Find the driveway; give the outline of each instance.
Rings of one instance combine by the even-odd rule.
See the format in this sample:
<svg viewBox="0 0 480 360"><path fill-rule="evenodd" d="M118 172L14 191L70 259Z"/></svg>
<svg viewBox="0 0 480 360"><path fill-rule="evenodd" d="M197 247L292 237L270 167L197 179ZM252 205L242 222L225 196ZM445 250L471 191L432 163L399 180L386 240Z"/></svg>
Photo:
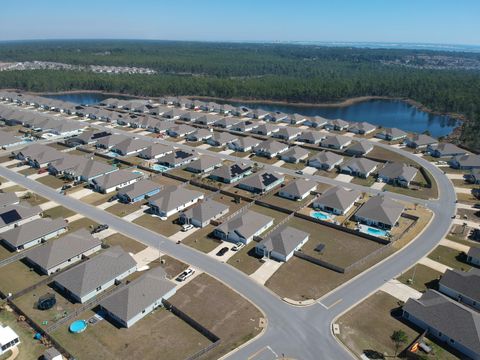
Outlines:
<svg viewBox="0 0 480 360"><path fill-rule="evenodd" d="M143 269L147 269L149 264L164 255L159 250L153 247L148 247L143 250L135 254L131 254L134 259L137 263L137 268L140 272Z"/></svg>
<svg viewBox="0 0 480 360"><path fill-rule="evenodd" d="M448 173L446 174L447 178L454 180L452 179L464 179L464 174L458 173Z"/></svg>
<svg viewBox="0 0 480 360"><path fill-rule="evenodd" d="M272 259L266 259L265 263L260 266L255 272L250 275L250 277L259 283L263 285L278 269L283 263Z"/></svg>
<svg viewBox="0 0 480 360"><path fill-rule="evenodd" d="M354 177L347 174L339 174L335 179L335 180L347 183L350 183L351 181Z"/></svg>
<svg viewBox="0 0 480 360"><path fill-rule="evenodd" d="M442 239L440 243L440 245L442 245L456 250L465 252L466 254L470 249L470 247L466 245L453 241L446 239Z"/></svg>
<svg viewBox="0 0 480 360"><path fill-rule="evenodd" d="M214 249L210 252L207 254L210 256L221 262L225 262L234 255L236 254L236 252L231 250L232 248L235 244L225 241L220 244ZM218 251L224 247L228 247L229 250L223 255L222 256L218 256L216 255Z"/></svg>
<svg viewBox="0 0 480 360"><path fill-rule="evenodd" d="M410 298L417 299L421 297L422 293L406 285L395 279L392 279L384 284L380 289L381 290L394 297L401 301L406 302Z"/></svg>
<svg viewBox="0 0 480 360"><path fill-rule="evenodd" d="M446 272L446 270L451 270L452 268L443 264L433 260L427 257L423 257L425 258L420 259L418 263L424 265L442 273Z"/></svg>
<svg viewBox="0 0 480 360"><path fill-rule="evenodd" d="M278 161L272 165L274 166L281 167L284 163L285 165L285 161L281 160Z"/></svg>
<svg viewBox="0 0 480 360"><path fill-rule="evenodd" d="M371 187L372 189L381 190L385 187L386 183L382 182L376 182L371 185Z"/></svg>
<svg viewBox="0 0 480 360"><path fill-rule="evenodd" d="M180 231L176 233L169 237L170 240L175 241L175 242L184 240L186 238L198 230L200 229L196 227L193 228L187 231Z"/></svg>
<svg viewBox="0 0 480 360"><path fill-rule="evenodd" d="M307 166L303 169L303 173L309 175L313 175L317 170L316 168Z"/></svg>
<svg viewBox="0 0 480 360"><path fill-rule="evenodd" d="M468 188L458 187L454 187L456 193L466 194L470 194L472 193L472 189Z"/></svg>
<svg viewBox="0 0 480 360"><path fill-rule="evenodd" d="M89 195L92 194L92 190L85 188L82 189L74 192L69 193L68 196L73 198L76 199L80 199Z"/></svg>

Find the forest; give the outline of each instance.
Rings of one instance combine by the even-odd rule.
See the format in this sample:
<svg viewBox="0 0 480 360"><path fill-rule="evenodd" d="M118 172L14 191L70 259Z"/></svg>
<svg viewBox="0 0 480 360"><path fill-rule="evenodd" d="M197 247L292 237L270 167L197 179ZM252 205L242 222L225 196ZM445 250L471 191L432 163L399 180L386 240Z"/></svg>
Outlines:
<svg viewBox="0 0 480 360"><path fill-rule="evenodd" d="M33 91L98 90L149 96L183 95L315 103L335 102L358 96L383 96L412 99L435 111L446 113L458 113L466 119L459 141L472 148L480 149L480 72L473 70L434 70L385 65L381 62L420 55L425 56L447 56L452 57L452 53L412 50L370 49L330 47L306 45L179 42L157 41L85 41L0 42L0 62L29 61L52 61L72 64L149 67L157 71L156 75L100 74L85 72L46 70L0 72L0 87L21 89ZM470 53L454 53L458 60L480 58L480 54Z"/></svg>

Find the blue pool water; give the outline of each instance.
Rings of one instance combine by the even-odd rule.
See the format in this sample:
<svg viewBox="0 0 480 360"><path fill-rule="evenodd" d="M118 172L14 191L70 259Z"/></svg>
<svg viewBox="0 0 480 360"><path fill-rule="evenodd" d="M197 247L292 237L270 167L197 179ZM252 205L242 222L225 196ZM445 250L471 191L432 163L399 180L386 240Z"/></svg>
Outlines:
<svg viewBox="0 0 480 360"><path fill-rule="evenodd" d="M322 212L318 211L313 211L311 214L312 217L321 220L327 220L331 219L331 216Z"/></svg>
<svg viewBox="0 0 480 360"><path fill-rule="evenodd" d="M110 157L115 157L113 158L118 157L120 156L118 153L111 151L107 152L106 155Z"/></svg>
<svg viewBox="0 0 480 360"><path fill-rule="evenodd" d="M377 228L367 226L361 229L365 232L371 235L379 237L388 237L388 231L379 229Z"/></svg>
<svg viewBox="0 0 480 360"><path fill-rule="evenodd" d="M75 333L80 333L84 331L87 327L87 322L83 320L77 320L72 323L69 328L70 332Z"/></svg>
<svg viewBox="0 0 480 360"><path fill-rule="evenodd" d="M154 164L153 166L152 164L152 169L160 172L165 172L169 170L170 168L166 166L158 164Z"/></svg>

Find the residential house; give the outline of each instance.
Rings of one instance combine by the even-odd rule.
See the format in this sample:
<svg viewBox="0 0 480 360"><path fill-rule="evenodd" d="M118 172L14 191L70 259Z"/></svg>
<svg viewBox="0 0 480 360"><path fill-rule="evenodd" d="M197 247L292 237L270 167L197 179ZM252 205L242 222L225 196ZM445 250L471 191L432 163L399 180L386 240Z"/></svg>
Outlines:
<svg viewBox="0 0 480 360"><path fill-rule="evenodd" d="M265 120L267 120L271 122L275 122L288 121L288 115L284 113L278 112L273 112L275 113L271 113L265 116Z"/></svg>
<svg viewBox="0 0 480 360"><path fill-rule="evenodd" d="M209 114L205 114L199 117L194 121L196 124L207 125L209 126L222 119L222 117L217 115Z"/></svg>
<svg viewBox="0 0 480 360"><path fill-rule="evenodd" d="M297 140L301 142L303 142L311 144L319 144L322 140L326 138L326 137L323 133L316 131L307 131L309 132L304 132L299 136Z"/></svg>
<svg viewBox="0 0 480 360"><path fill-rule="evenodd" d="M243 121L237 118L227 117L225 117L215 122L214 125L216 127L224 128L225 129L229 129L233 126L241 121Z"/></svg>
<svg viewBox="0 0 480 360"><path fill-rule="evenodd" d="M123 156L127 156L135 154L140 152L146 149L151 146L151 143L145 140L130 138L130 137L118 143L111 147L111 150Z"/></svg>
<svg viewBox="0 0 480 360"><path fill-rule="evenodd" d="M358 177L366 178L372 174L380 163L364 158L353 158L340 165L340 171L343 173Z"/></svg>
<svg viewBox="0 0 480 360"><path fill-rule="evenodd" d="M438 140L435 139L430 136L423 134L414 134L414 135L405 139L405 143L408 147L416 149L421 149L426 148L429 146L434 146L438 144Z"/></svg>
<svg viewBox="0 0 480 360"><path fill-rule="evenodd" d="M361 197L361 192L356 190L347 190L344 188L339 186L330 188L316 198L312 205L314 209L318 209L336 215L344 215L350 211L354 205Z"/></svg>
<svg viewBox="0 0 480 360"><path fill-rule="evenodd" d="M123 188L132 184L142 179L143 177L143 173L126 170L120 170L92 179L90 182L95 189L95 190L101 193L109 193L116 190Z"/></svg>
<svg viewBox="0 0 480 360"><path fill-rule="evenodd" d="M267 123L263 124L261 124L257 127L251 130L252 133L255 134L266 136L269 136L276 132L280 130L281 129L277 126Z"/></svg>
<svg viewBox="0 0 480 360"><path fill-rule="evenodd" d="M18 204L19 204L19 199L15 192L7 192L5 193L0 193L0 208L3 208L9 205Z"/></svg>
<svg viewBox="0 0 480 360"><path fill-rule="evenodd" d="M184 124L180 124L182 125L175 126L168 129L167 130L167 134L172 137L184 137L190 134L196 132L197 128Z"/></svg>
<svg viewBox="0 0 480 360"><path fill-rule="evenodd" d="M466 255L467 255L467 257L466 261L471 264L476 266L480 266L480 248L475 247L471 247L468 251Z"/></svg>
<svg viewBox="0 0 480 360"><path fill-rule="evenodd" d="M252 151L254 147L258 146L261 142L261 140L252 137L246 136L248 137L240 137L236 140L228 144L228 147L233 150L237 152L245 152Z"/></svg>
<svg viewBox="0 0 480 360"><path fill-rule="evenodd" d="M330 120L325 126L326 129L331 130L342 131L346 130L350 127L351 123L347 121L340 119L336 119L334 120Z"/></svg>
<svg viewBox="0 0 480 360"><path fill-rule="evenodd" d="M302 147L298 146L293 146L288 149L288 150L281 154L280 158L284 161L290 163L297 163L308 158L309 154L310 154L309 151Z"/></svg>
<svg viewBox="0 0 480 360"><path fill-rule="evenodd" d="M135 203L151 197L156 194L159 193L163 186L153 181L147 179L143 179L136 182L120 189L119 190L117 195L120 201L126 203Z"/></svg>
<svg viewBox="0 0 480 360"><path fill-rule="evenodd" d="M363 156L367 154L371 151L372 151L374 147L370 142L364 141L359 141L361 142L356 142L350 146L345 150L345 153L352 156Z"/></svg>
<svg viewBox="0 0 480 360"><path fill-rule="evenodd" d="M248 117L256 119L261 120L269 116L270 114L267 112L261 109L256 109L252 111L247 115Z"/></svg>
<svg viewBox="0 0 480 360"><path fill-rule="evenodd" d="M323 128L328 124L329 120L319 116L315 116L307 119L304 124L310 127L317 128Z"/></svg>
<svg viewBox="0 0 480 360"><path fill-rule="evenodd" d="M79 156L65 154L64 158L51 162L48 166L49 173L55 176L61 176L65 178L80 182L89 182L95 178L109 174L118 170L118 167L92 159Z"/></svg>
<svg viewBox="0 0 480 360"><path fill-rule="evenodd" d="M473 184L480 184L480 169L476 168L478 169L472 169L469 174L466 175L466 180Z"/></svg>
<svg viewBox="0 0 480 360"><path fill-rule="evenodd" d="M212 171L216 168L221 166L222 164L222 160L218 158L209 156L201 156L196 160L188 164L188 166L184 169L186 170L195 173L203 174Z"/></svg>
<svg viewBox="0 0 480 360"><path fill-rule="evenodd" d="M236 186L241 189L257 194L262 194L268 191L281 184L285 179L283 175L273 172L261 171L254 174L243 180L238 184Z"/></svg>
<svg viewBox="0 0 480 360"><path fill-rule="evenodd" d="M376 126L371 124L367 122L357 122L352 124L348 127L348 131L349 131L356 134L362 135L366 135L371 133L375 131L376 130Z"/></svg>
<svg viewBox="0 0 480 360"><path fill-rule="evenodd" d="M303 123L308 119L306 116L296 113L293 114L288 117L288 119L290 124L295 125Z"/></svg>
<svg viewBox="0 0 480 360"><path fill-rule="evenodd" d="M103 137L96 142L96 147L105 149L109 150L116 145L126 140L131 139L129 136L118 134L114 134L107 136Z"/></svg>
<svg viewBox="0 0 480 360"><path fill-rule="evenodd" d="M403 307L403 319L426 331L428 336L433 337L455 349L468 358L477 360L480 359L480 333L478 327L480 320L480 314L476 311L455 301L450 299L434 290L429 289L418 299L410 298Z"/></svg>
<svg viewBox="0 0 480 360"><path fill-rule="evenodd" d="M302 132L302 130L298 128L285 126L283 127L282 127L276 132L271 135L272 137L281 139L283 140L290 141L299 137Z"/></svg>
<svg viewBox="0 0 480 360"><path fill-rule="evenodd" d="M268 216L249 210L248 210L223 223L214 230L213 235L219 239L235 243L240 242L247 244L251 242L255 237L261 234L273 225L274 219Z"/></svg>
<svg viewBox="0 0 480 360"><path fill-rule="evenodd" d="M439 158L445 157L449 157L466 155L467 151L462 149L455 145L450 143L438 143L440 144L432 145L427 147L427 151L431 156Z"/></svg>
<svg viewBox="0 0 480 360"><path fill-rule="evenodd" d="M101 301L100 306L114 321L124 327L129 328L156 309L162 306L162 301L168 299L176 293L176 284L172 281L167 279L167 275L162 267L156 267L146 272L141 276L120 289L114 292Z"/></svg>
<svg viewBox="0 0 480 360"><path fill-rule="evenodd" d="M18 151L11 152L18 159L32 167L38 168L42 168L46 167L49 163L57 160L63 158L65 154L49 146L41 144L33 144L29 146Z"/></svg>
<svg viewBox="0 0 480 360"><path fill-rule="evenodd" d="M82 145L87 145L94 144L100 139L107 136L112 135L109 132L101 130L88 130L76 136L64 140L65 144L70 147L74 147Z"/></svg>
<svg viewBox="0 0 480 360"><path fill-rule="evenodd" d="M145 149L139 152L138 156L143 159L150 160L155 160L169 154L173 154L174 148L170 146L157 143L154 143L150 145Z"/></svg>
<svg viewBox="0 0 480 360"><path fill-rule="evenodd" d="M149 199L149 203L148 204L152 213L163 218L167 218L185 209L201 200L205 197L204 193L183 187L178 187L173 185L171 186L166 186L158 193Z"/></svg>
<svg viewBox="0 0 480 360"><path fill-rule="evenodd" d="M252 174L252 167L248 165L240 163L236 163L228 165L223 165L220 167L215 169L209 176L211 179L225 183L229 184L234 183L251 174Z"/></svg>
<svg viewBox="0 0 480 360"><path fill-rule="evenodd" d="M409 187L411 182L414 180L418 172L418 169L412 166L402 163L396 162L386 163L386 165L378 171L378 181L404 187Z"/></svg>
<svg viewBox="0 0 480 360"><path fill-rule="evenodd" d="M227 214L229 211L229 207L222 203L209 199L200 202L193 206L189 209L181 213L179 217L179 222L183 224L191 224L197 227L202 228L210 224L211 222L220 218Z"/></svg>
<svg viewBox="0 0 480 360"><path fill-rule="evenodd" d="M480 169L480 155L468 154L466 155L456 156L452 158L449 162L449 163L451 167L456 169L467 170Z"/></svg>
<svg viewBox="0 0 480 360"><path fill-rule="evenodd" d="M253 149L256 155L269 158L273 158L284 152L288 150L289 146L288 144L283 143L276 141L272 139L269 139L264 141L257 146Z"/></svg>
<svg viewBox="0 0 480 360"><path fill-rule="evenodd" d="M50 275L76 263L85 258L101 250L102 241L94 237L85 229L81 229L71 233L68 233L64 236L54 241L49 242L41 246L36 247L27 253L27 261L33 264L42 274Z"/></svg>
<svg viewBox="0 0 480 360"><path fill-rule="evenodd" d="M84 303L128 276L137 271L137 264L133 257L119 246L113 246L88 260L77 265L61 273L54 278L54 283L56 287L77 302Z"/></svg>
<svg viewBox="0 0 480 360"><path fill-rule="evenodd" d="M397 128L387 128L382 131L378 132L375 136L375 137L388 141L395 141L402 140L406 138L408 134L404 131Z"/></svg>
<svg viewBox="0 0 480 360"><path fill-rule="evenodd" d="M187 141L195 142L208 140L209 139L213 137L213 133L211 129L207 129L202 128L198 129L194 132L186 136Z"/></svg>
<svg viewBox="0 0 480 360"><path fill-rule="evenodd" d="M333 169L342 163L343 159L341 155L328 151L324 150L316 154L311 158L307 162L308 166L323 170L329 171Z"/></svg>
<svg viewBox="0 0 480 360"><path fill-rule="evenodd" d="M42 209L38 206L31 206L26 202L20 202L22 203L7 205L0 209L0 233L11 229L15 227L20 226L32 220L39 219L42 212Z"/></svg>
<svg viewBox="0 0 480 360"><path fill-rule="evenodd" d="M233 135L227 132L215 132L211 138L210 138L206 141L209 145L217 147L221 146L219 147L225 146L230 143L234 141L238 140L238 136Z"/></svg>
<svg viewBox="0 0 480 360"><path fill-rule="evenodd" d="M245 121L241 121L236 124L232 126L230 130L244 133L247 132L249 132L253 130L260 125L256 122L248 121L249 120Z"/></svg>
<svg viewBox="0 0 480 360"><path fill-rule="evenodd" d="M162 165L167 166L171 168L176 168L188 164L193 161L198 159L198 156L194 154L194 152L187 151L181 150L175 150L175 151L164 156L159 159L158 163Z"/></svg>
<svg viewBox="0 0 480 360"><path fill-rule="evenodd" d="M477 311L480 310L480 269L474 268L467 272L455 269L447 269L440 279L438 287L439 291L453 299L476 309Z"/></svg>
<svg viewBox="0 0 480 360"><path fill-rule="evenodd" d="M300 178L290 182L279 190L278 195L281 197L296 201L304 200L311 192L316 190L317 186L316 182Z"/></svg>
<svg viewBox="0 0 480 360"><path fill-rule="evenodd" d="M40 218L35 220L34 220L13 228L0 234L0 238L8 248L14 251L20 251L42 243L67 231L67 223L64 219L58 218L53 220L48 218Z"/></svg>
<svg viewBox="0 0 480 360"><path fill-rule="evenodd" d="M405 208L401 203L378 194L377 196L370 198L355 214L356 221L371 226L383 229L389 230L396 225Z"/></svg>
<svg viewBox="0 0 480 360"><path fill-rule="evenodd" d="M16 347L21 343L19 336L15 332L10 326L4 326L0 325L0 356L4 357L4 354L9 360L13 353L14 353L12 349ZM10 354L6 353L10 352Z"/></svg>
<svg viewBox="0 0 480 360"><path fill-rule="evenodd" d="M11 147L20 145L26 142L22 139L14 136L10 133L2 131L0 131L0 146L3 150L4 149Z"/></svg>
<svg viewBox="0 0 480 360"><path fill-rule="evenodd" d="M309 239L310 234L290 226L286 226L273 232L268 238L264 239L257 244L254 251L260 256L277 260L277 261L286 262L293 256L295 251L299 251L301 248Z"/></svg>
<svg viewBox="0 0 480 360"><path fill-rule="evenodd" d="M343 149L348 146L352 143L352 139L350 137L339 135L331 135L333 136L328 136L323 140L321 141L320 146L327 148L340 150Z"/></svg>

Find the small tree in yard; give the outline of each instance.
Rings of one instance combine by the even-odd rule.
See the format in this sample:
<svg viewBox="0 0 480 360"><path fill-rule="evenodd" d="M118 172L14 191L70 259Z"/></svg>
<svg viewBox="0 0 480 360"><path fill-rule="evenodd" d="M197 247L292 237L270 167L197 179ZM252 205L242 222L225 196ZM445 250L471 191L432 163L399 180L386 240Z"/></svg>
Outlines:
<svg viewBox="0 0 480 360"><path fill-rule="evenodd" d="M390 338L394 344L395 348L395 356L397 356L397 354L400 348L407 343L408 339L408 337L406 333L402 330L398 330L394 331Z"/></svg>

